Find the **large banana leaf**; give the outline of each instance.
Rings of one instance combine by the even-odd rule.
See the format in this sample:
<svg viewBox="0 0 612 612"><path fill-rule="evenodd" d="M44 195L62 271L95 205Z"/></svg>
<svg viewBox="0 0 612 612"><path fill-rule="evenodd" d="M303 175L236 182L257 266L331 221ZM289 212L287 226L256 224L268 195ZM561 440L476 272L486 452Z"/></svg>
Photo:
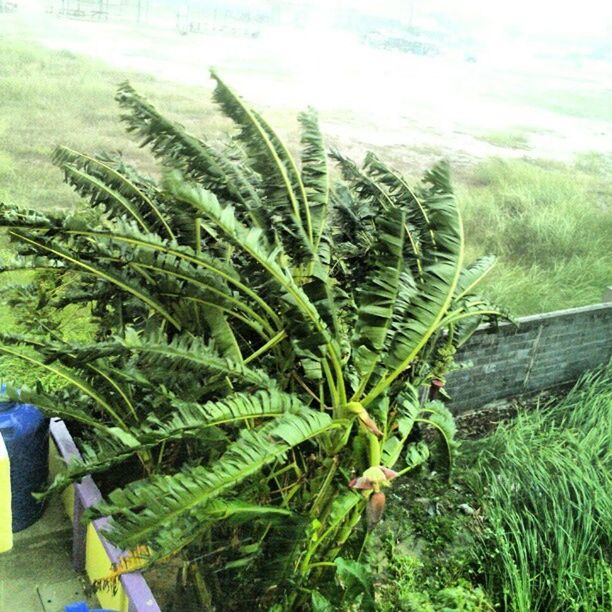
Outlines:
<svg viewBox="0 0 612 612"><path fill-rule="evenodd" d="M139 362L141 367L161 368L169 374L176 370L180 371L185 368L193 369L204 375L213 373L220 374L236 381L240 381L263 388L274 386L274 381L263 371L254 369L241 363L222 356L215 352L198 338L184 338L179 336L170 342L163 340L160 336L144 337L132 329L128 328L120 343L131 352L138 354L141 358Z"/></svg>
<svg viewBox="0 0 612 612"><path fill-rule="evenodd" d="M93 206L103 205L120 213L127 211L146 232L150 230L149 224L151 219L153 229L160 227L164 233L171 238L175 237L161 206L150 193L121 172L108 160L98 159L78 152L66 147L60 146L54 151L53 158L54 163L64 170L66 180L81 195L87 197Z"/></svg>
<svg viewBox="0 0 612 612"><path fill-rule="evenodd" d="M113 466L123 463L132 455L171 441L182 441L195 437L202 438L208 429L240 423L252 419L275 418L304 409L300 398L274 390L266 390L253 393L239 392L220 400L211 401L201 404L179 400L175 398L168 398L171 409L170 415L163 420L151 414L143 425L125 430L110 430L110 435L82 445L82 459L73 461L66 470L57 475L44 495L48 495L62 490L71 483L79 480L85 475L107 470ZM68 414L68 418L74 418L73 414Z"/></svg>
<svg viewBox="0 0 612 612"><path fill-rule="evenodd" d="M372 262L368 276L357 294L358 315L355 327L355 335L353 343L355 347L354 361L358 371L363 377L371 372L382 353L387 340L387 335L391 326L397 298L402 286L402 275L404 264L403 254L405 234L404 229L404 215L397 207L387 211L386 216L380 219L377 225L377 241L370 255Z"/></svg>
<svg viewBox="0 0 612 612"><path fill-rule="evenodd" d="M120 85L116 98L124 112L121 119L128 125L128 131L135 133L141 138L141 146L150 146L154 155L164 161L167 165L180 168L190 179L215 192L222 199L234 202L261 227L265 228L265 218L261 213L261 202L254 177L247 174L241 165L217 150L201 139L195 137L187 132L184 127L167 119L149 102L142 97L127 82Z"/></svg>
<svg viewBox="0 0 612 612"><path fill-rule="evenodd" d="M306 409L274 420L264 428L242 431L239 439L231 445L217 463L210 467L185 468L173 476L155 476L143 482L135 483L122 490L116 490L109 497L109 502L101 504L96 511L102 514L110 514L115 516L112 530L108 537L118 545L129 549L142 544L147 544L155 548L156 539L162 534L169 532L180 519L196 510L206 515L208 503L282 457L292 448L308 440L325 433L338 426L325 414Z"/></svg>
<svg viewBox="0 0 612 612"><path fill-rule="evenodd" d="M294 160L273 130L259 115L246 106L244 101L212 70L211 75L217 84L213 97L227 115L241 128L238 137L244 144L249 153L252 166L262 178L262 186L265 192L268 212L268 222L272 228L280 223L279 233L286 250L300 261L308 261L314 256L314 249L309 207L302 182Z"/></svg>
<svg viewBox="0 0 612 612"><path fill-rule="evenodd" d="M325 230L326 225L330 191L330 178L324 142L319 128L317 115L313 108L301 113L298 118L302 127L302 167L301 176L310 216L315 250L318 250L321 238Z"/></svg>

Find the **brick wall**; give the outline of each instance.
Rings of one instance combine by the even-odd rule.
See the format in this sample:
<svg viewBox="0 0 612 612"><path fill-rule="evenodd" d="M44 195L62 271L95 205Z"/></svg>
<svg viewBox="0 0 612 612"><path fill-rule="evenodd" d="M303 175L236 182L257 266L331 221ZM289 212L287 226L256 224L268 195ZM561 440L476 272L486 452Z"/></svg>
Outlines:
<svg viewBox="0 0 612 612"><path fill-rule="evenodd" d="M573 382L585 371L609 361L612 356L612 303L597 305L519 318L518 327L508 323L502 323L497 331L488 326L482 326L456 356L457 363L465 364L465 369L453 372L449 375L446 388L452 399L448 406L456 413L474 409L492 401L538 391Z"/></svg>

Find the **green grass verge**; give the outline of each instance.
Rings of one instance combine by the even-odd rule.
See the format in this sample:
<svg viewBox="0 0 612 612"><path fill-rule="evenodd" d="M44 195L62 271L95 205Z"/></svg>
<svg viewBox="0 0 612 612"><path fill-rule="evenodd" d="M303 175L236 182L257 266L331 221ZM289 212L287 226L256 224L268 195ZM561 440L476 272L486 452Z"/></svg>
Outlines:
<svg viewBox="0 0 612 612"><path fill-rule="evenodd" d="M584 376L568 396L552 409L524 414L478 443L481 452L472 472L472 486L482 501L488 527L479 545L489 591L503 601L504 609L519 612L541 612L591 611L612 609L612 567L609 560L612 547L612 461L611 443L612 370L608 369Z"/></svg>
<svg viewBox="0 0 612 612"><path fill-rule="evenodd" d="M505 131L498 131L490 132L477 136L478 139L500 147L525 150L529 148L529 143L528 136L525 131L517 128Z"/></svg>
<svg viewBox="0 0 612 612"><path fill-rule="evenodd" d="M495 301L508 307L516 316L590 304L599 302L606 285L610 283L612 266L612 216L608 205L612 196L610 167L612 157L592 154L578 157L574 164L546 163L523 160L488 159L477 165L458 189L468 241L468 258L488 253L498 255L498 264L494 272L485 280L484 292Z"/></svg>
<svg viewBox="0 0 612 612"><path fill-rule="evenodd" d="M582 91L556 90L542 87L539 91L536 85L527 92L519 93L518 98L530 105L537 106L558 114L574 117L593 119L604 121L612 121L612 107L610 99L612 93L609 89L601 88L591 91L586 88Z"/></svg>

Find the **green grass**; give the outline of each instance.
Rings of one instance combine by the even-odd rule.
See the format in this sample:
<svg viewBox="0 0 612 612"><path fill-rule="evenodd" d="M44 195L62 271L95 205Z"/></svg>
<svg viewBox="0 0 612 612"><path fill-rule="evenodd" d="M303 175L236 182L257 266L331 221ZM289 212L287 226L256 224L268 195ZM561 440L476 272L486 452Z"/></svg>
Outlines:
<svg viewBox="0 0 612 612"><path fill-rule="evenodd" d="M525 150L529 148L529 143L528 136L525 131L518 128L515 128L510 130L489 132L478 136L479 139L499 147Z"/></svg>
<svg viewBox="0 0 612 612"><path fill-rule="evenodd" d="M612 105L610 101L612 93L609 89L602 88L595 91L576 91L539 88L534 86L529 88L528 93L522 92L517 96L524 102L563 115L574 117L593 119L604 121L612 121Z"/></svg>
<svg viewBox="0 0 612 612"><path fill-rule="evenodd" d="M495 301L508 307L516 316L600 302L605 285L610 284L612 265L612 220L609 203L612 192L610 180L610 158L594 154L579 157L575 164L547 163L522 160L488 159L477 165L458 188L468 242L468 259L490 252L496 254L499 260L496 269L484 283L484 292Z"/></svg>
<svg viewBox="0 0 612 612"><path fill-rule="evenodd" d="M519 612L538 612L595 611L612 609L612 568L609 555L612 548L612 457L611 447L612 370L608 369L584 376L569 395L550 410L532 412L519 416L513 423L499 427L494 433L478 443L481 452L472 472L472 484L477 495L482 499L487 525L479 551L485 568L489 592L498 600L503 600L504 609Z"/></svg>
<svg viewBox="0 0 612 612"><path fill-rule="evenodd" d="M374 532L368 551L368 560L377 589L379 610L433 611L442 610L529 612L597 612L612 609L612 494L612 365L584 375L569 393L526 411L481 439L462 442L451 484L423 469L398 483L389 491L384 523Z"/></svg>
<svg viewBox="0 0 612 612"><path fill-rule="evenodd" d="M136 88L165 110L169 117L179 120L196 132L219 137L227 122L212 112L211 97L200 89L157 82L153 77L109 68L100 62L80 57L66 51L49 51L37 46L5 41L0 41L0 164L0 200L36 208L70 207L77 203L78 198L70 188L63 184L61 174L50 162L50 155L56 145L62 144L84 151L120 151L146 171L153 172L155 168L150 155L138 147L125 131L119 120L119 110L114 98L117 85L128 78Z"/></svg>

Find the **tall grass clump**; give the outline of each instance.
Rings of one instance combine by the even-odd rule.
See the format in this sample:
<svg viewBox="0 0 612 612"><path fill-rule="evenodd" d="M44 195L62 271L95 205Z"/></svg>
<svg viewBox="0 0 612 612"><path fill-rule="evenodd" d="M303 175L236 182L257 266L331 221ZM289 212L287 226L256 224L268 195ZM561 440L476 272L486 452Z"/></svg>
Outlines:
<svg viewBox="0 0 612 612"><path fill-rule="evenodd" d="M603 289L610 281L612 242L612 218L609 207L610 170L608 165L595 158L579 158L574 165L557 163L492 158L481 162L468 178L468 183L460 193L467 233L471 238L471 256L490 251L499 254L498 266L487 280L483 290L490 298L505 303L518 315L583 305L600 301Z"/></svg>
<svg viewBox="0 0 612 612"><path fill-rule="evenodd" d="M566 398L550 410L521 415L511 424L502 426L481 442L482 448L472 476L472 486L483 501L488 524L481 542L481 554L486 560L488 589L503 601L504 609L520 612L585 610L590 611L612 609L612 572L610 561L612 522L612 455L610 447L612 392L612 367L583 377Z"/></svg>
<svg viewBox="0 0 612 612"><path fill-rule="evenodd" d="M529 142L527 130L520 128L514 128L509 130L488 132L476 137L481 140L489 143L495 146L516 149L529 149Z"/></svg>

